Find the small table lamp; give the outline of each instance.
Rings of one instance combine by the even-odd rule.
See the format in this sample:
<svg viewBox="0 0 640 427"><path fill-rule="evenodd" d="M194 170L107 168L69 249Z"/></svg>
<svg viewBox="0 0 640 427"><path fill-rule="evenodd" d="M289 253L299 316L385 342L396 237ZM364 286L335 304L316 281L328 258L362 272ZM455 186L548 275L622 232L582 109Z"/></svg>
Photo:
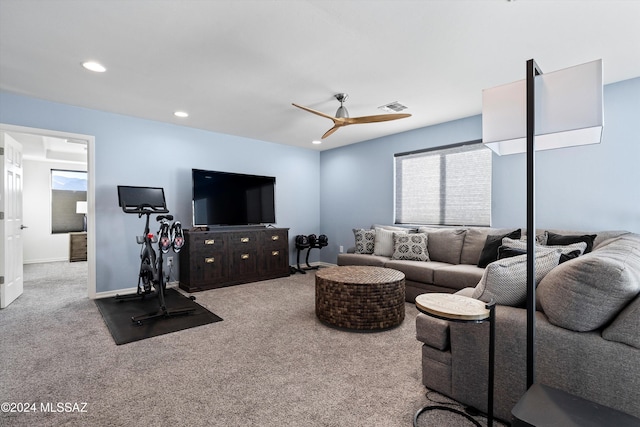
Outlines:
<svg viewBox="0 0 640 427"><path fill-rule="evenodd" d="M87 201L77 201L76 204L76 213L79 214L83 214L83 231L87 231L87 217L86 215L88 211L87 208Z"/></svg>

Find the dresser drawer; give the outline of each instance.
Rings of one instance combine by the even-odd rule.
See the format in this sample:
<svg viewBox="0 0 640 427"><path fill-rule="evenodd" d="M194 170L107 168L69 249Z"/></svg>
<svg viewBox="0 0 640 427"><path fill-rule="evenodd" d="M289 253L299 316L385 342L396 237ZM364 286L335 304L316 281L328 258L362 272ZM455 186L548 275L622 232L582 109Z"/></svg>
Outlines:
<svg viewBox="0 0 640 427"><path fill-rule="evenodd" d="M241 251L245 249L253 249L257 250L258 246L258 233L251 231L245 232L237 232L229 233L228 240L229 238L229 244L232 251Z"/></svg>
<svg viewBox="0 0 640 427"><path fill-rule="evenodd" d="M277 249L281 249L288 248L288 244L287 239L288 239L288 235L287 231L283 230L268 230L262 235L262 245L265 250Z"/></svg>
<svg viewBox="0 0 640 427"><path fill-rule="evenodd" d="M199 252L216 251L225 250L226 242L225 235L218 233L199 233L195 234L189 234L189 243L191 251Z"/></svg>

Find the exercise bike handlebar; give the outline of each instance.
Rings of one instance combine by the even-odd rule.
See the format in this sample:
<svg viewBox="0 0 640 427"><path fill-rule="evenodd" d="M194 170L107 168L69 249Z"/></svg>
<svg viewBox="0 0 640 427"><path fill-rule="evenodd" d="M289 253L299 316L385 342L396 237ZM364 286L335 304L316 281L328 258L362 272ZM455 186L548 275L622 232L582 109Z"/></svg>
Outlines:
<svg viewBox="0 0 640 427"><path fill-rule="evenodd" d="M137 206L121 206L124 213L143 215L144 214L161 214L170 212L166 207L154 206L150 204L144 203Z"/></svg>

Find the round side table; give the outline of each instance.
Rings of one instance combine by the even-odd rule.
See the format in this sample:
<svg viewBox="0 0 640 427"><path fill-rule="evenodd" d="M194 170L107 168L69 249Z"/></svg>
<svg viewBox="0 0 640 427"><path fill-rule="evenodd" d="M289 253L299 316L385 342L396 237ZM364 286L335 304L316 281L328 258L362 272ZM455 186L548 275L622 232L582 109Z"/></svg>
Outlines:
<svg viewBox="0 0 640 427"><path fill-rule="evenodd" d="M433 317L449 321L480 323L488 321L490 326L488 385L487 425L491 427L493 423L493 401L494 379L495 337L495 303L492 301L488 303L472 298L454 294L438 293L419 294L415 300L416 307L420 312ZM445 410L462 415L479 427L481 427L479 423L467 414L452 408L441 406L425 406L416 412L413 422L414 427L416 427L419 415L428 410Z"/></svg>
<svg viewBox="0 0 640 427"><path fill-rule="evenodd" d="M393 269L369 266L339 266L318 270L316 274L316 315L320 321L330 326L352 330L383 330L398 326L405 319L405 274Z"/></svg>

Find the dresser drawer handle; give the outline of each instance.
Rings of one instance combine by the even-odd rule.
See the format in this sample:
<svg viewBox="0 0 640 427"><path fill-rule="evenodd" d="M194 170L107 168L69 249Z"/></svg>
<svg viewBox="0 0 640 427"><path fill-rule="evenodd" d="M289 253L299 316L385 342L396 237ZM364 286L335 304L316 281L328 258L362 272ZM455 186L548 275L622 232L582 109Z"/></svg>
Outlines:
<svg viewBox="0 0 640 427"><path fill-rule="evenodd" d="M215 244L215 239L206 239L208 240L204 240L204 244L207 245L211 245Z"/></svg>
<svg viewBox="0 0 640 427"><path fill-rule="evenodd" d="M271 238L274 241L280 240L279 239L280 236L278 235L272 235Z"/></svg>
<svg viewBox="0 0 640 427"><path fill-rule="evenodd" d="M246 260L249 259L249 254L242 254L241 257L242 260Z"/></svg>
<svg viewBox="0 0 640 427"><path fill-rule="evenodd" d="M249 240L249 237L244 237L239 240L243 243L245 243L249 242L250 238Z"/></svg>
<svg viewBox="0 0 640 427"><path fill-rule="evenodd" d="M275 250L273 251L272 252L272 256L277 256L279 255L279 251Z"/></svg>
<svg viewBox="0 0 640 427"><path fill-rule="evenodd" d="M206 263L214 263L215 260L214 257L207 257L209 258L205 258L204 261Z"/></svg>

